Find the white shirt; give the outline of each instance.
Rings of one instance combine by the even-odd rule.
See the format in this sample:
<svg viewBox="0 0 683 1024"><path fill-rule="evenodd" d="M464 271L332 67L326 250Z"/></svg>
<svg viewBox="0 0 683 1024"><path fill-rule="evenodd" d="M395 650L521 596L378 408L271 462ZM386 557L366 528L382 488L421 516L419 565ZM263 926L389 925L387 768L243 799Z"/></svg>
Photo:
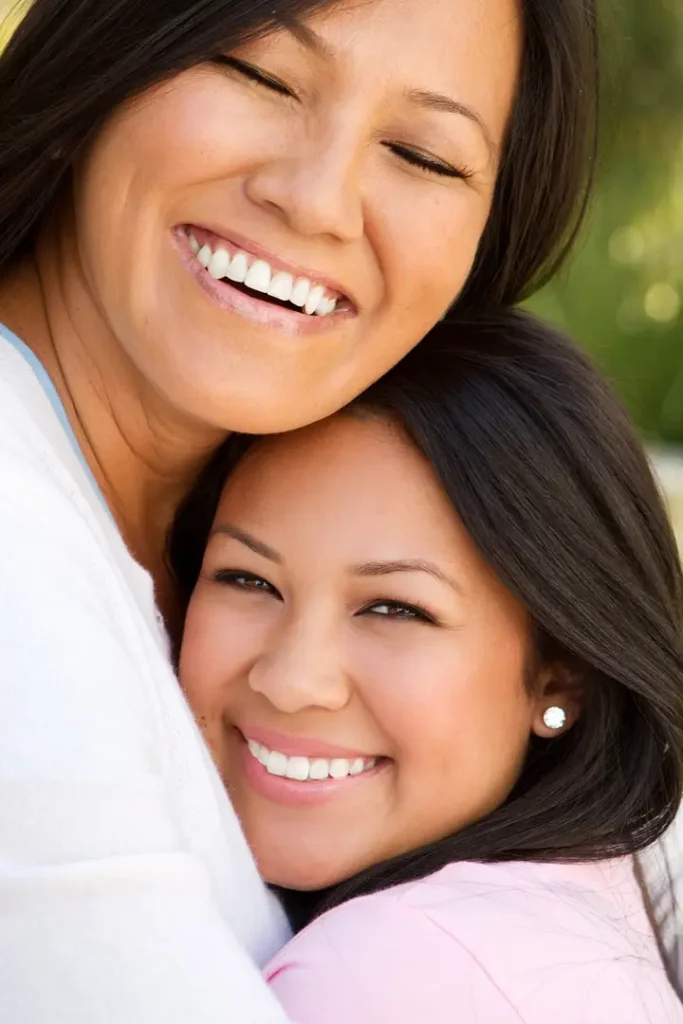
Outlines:
<svg viewBox="0 0 683 1024"><path fill-rule="evenodd" d="M42 370L0 326L0 1024L287 1024L258 970L286 940L289 932L279 907L260 882L236 818L171 669L150 577L131 558L76 447ZM683 961L677 960L678 903L683 894L683 839L680 826L644 860L658 921L675 970L683 981ZM673 887L667 885L666 866L673 873Z"/></svg>
<svg viewBox="0 0 683 1024"><path fill-rule="evenodd" d="M262 884L231 805L173 673L150 578L130 556L37 370L17 339L0 330L0 1023L10 1024L286 1024L286 1017L257 969L288 939L288 929L280 906Z"/></svg>

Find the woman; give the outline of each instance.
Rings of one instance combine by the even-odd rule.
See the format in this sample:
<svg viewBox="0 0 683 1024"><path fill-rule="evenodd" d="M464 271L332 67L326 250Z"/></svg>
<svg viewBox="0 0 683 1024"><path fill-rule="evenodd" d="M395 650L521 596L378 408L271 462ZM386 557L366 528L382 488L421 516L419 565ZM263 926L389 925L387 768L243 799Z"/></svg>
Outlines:
<svg viewBox="0 0 683 1024"><path fill-rule="evenodd" d="M124 1021L128 1024L282 1021L282 1014L253 963L263 964L288 934L280 909L261 884L232 808L173 677L163 620L173 633L180 614L164 555L166 533L180 500L229 430L270 432L299 427L336 411L399 360L458 298L471 307L516 300L553 267L573 233L589 176L594 88L594 16L586 0L422 0L319 3L297 0L36 0L0 64L0 510L0 781L0 1016L14 1023Z"/></svg>
<svg viewBox="0 0 683 1024"><path fill-rule="evenodd" d="M233 438L216 458L180 518L172 551L180 580L191 597L180 661L181 681L200 721L265 879L284 889L299 923L315 918L270 964L267 977L299 1024L391 1021L397 1024L548 1024L662 1024L683 1021L683 1009L665 974L634 876L631 855L659 837L677 812L683 784L682 589L675 543L641 446L602 380L566 341L518 313L462 324L442 327L346 411L301 431L248 444Z"/></svg>

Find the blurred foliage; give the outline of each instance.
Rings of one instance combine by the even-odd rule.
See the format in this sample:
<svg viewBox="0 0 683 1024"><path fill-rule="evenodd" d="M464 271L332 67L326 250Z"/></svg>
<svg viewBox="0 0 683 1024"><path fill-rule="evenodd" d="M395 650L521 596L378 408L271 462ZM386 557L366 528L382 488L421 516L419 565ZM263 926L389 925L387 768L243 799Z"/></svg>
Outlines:
<svg viewBox="0 0 683 1024"><path fill-rule="evenodd" d="M530 303L536 311L562 325L587 346L617 386L646 436L663 441L683 443L683 0L602 0L603 86L600 162L596 194L584 235L568 268Z"/></svg>

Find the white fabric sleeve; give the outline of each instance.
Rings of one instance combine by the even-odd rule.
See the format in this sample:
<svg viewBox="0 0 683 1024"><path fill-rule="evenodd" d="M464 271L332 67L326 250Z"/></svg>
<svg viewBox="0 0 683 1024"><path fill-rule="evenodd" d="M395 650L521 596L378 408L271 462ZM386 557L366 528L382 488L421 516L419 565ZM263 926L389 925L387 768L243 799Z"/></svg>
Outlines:
<svg viewBox="0 0 683 1024"><path fill-rule="evenodd" d="M55 502L32 513L30 500L16 496L26 484L18 467L0 456L0 1023L14 1024L286 1024L286 1015L218 910L204 864L184 849L173 816L173 799L164 786L162 757L151 695L116 617L101 568L94 568L93 553L77 536L84 523L74 512L69 520L67 497L55 489Z"/></svg>

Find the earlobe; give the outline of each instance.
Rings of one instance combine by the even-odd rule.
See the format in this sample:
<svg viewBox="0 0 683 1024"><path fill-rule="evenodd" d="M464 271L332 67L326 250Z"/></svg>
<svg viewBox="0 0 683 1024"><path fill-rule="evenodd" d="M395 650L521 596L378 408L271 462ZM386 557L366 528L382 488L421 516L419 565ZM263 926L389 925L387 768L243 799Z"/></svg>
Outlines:
<svg viewBox="0 0 683 1024"><path fill-rule="evenodd" d="M532 727L534 734L541 738L549 739L556 738L566 733L577 721L581 713L583 698L583 684L568 667L560 664L554 664L543 669L539 675L538 684L538 695Z"/></svg>
<svg viewBox="0 0 683 1024"><path fill-rule="evenodd" d="M558 700L553 703L539 707L532 724L532 730L538 737L546 739L556 738L566 733L577 721L580 712L578 706Z"/></svg>
<svg viewBox="0 0 683 1024"><path fill-rule="evenodd" d="M567 712L560 706L551 706L544 711L542 718L544 725L548 728L554 731L560 730L566 725L567 719Z"/></svg>

